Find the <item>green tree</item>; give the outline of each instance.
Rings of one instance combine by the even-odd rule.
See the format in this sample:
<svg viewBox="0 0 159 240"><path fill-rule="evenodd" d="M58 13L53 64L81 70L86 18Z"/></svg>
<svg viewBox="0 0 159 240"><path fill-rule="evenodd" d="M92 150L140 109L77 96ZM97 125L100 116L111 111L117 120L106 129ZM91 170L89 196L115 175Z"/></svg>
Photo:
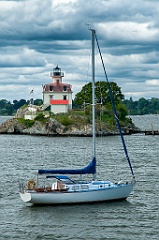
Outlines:
<svg viewBox="0 0 159 240"><path fill-rule="evenodd" d="M35 99L34 101L34 105L38 105L39 106L43 104L43 103L42 99Z"/></svg>
<svg viewBox="0 0 159 240"><path fill-rule="evenodd" d="M146 98L141 98L137 101L138 100L134 101L132 99L128 100L124 100L123 102L126 106L128 110L128 113L133 115L142 114L140 115L147 114L152 114L159 113L159 100L158 98L144 99Z"/></svg>
<svg viewBox="0 0 159 240"><path fill-rule="evenodd" d="M99 81L95 83L95 89L96 103L101 103L104 105L110 103L110 98L109 94L108 87L107 83L103 81ZM78 93L76 95L74 100L74 104L81 106L82 105L85 103L92 103L92 83L90 82L82 87L82 90ZM114 101L115 104L117 104L122 100L124 99L124 95L122 94L121 89L115 82L110 82L110 86Z"/></svg>
<svg viewBox="0 0 159 240"><path fill-rule="evenodd" d="M0 100L0 115L12 115L14 111L13 104L12 106L11 102L6 100L7 99L4 99Z"/></svg>
<svg viewBox="0 0 159 240"><path fill-rule="evenodd" d="M24 106L26 107L30 102L29 100L22 99L18 101L18 100L15 99L15 101L14 99L12 104L11 102L6 100L7 99L3 99L1 100L0 101L0 115L14 115L16 113L17 109L18 109ZM35 105L42 105L43 102L42 99L35 99L34 102Z"/></svg>
<svg viewBox="0 0 159 240"><path fill-rule="evenodd" d="M5 99L1 99L3 100L0 100L0 109L1 109L5 108L8 103L9 102Z"/></svg>
<svg viewBox="0 0 159 240"><path fill-rule="evenodd" d="M128 115L128 111L125 105L121 102L117 105L117 110L118 116L120 120L125 120L126 116Z"/></svg>
<svg viewBox="0 0 159 240"><path fill-rule="evenodd" d="M159 112L159 99L157 98L151 98L151 100L149 102L149 107L150 113L155 113Z"/></svg>
<svg viewBox="0 0 159 240"><path fill-rule="evenodd" d="M148 107L149 103L148 100L147 100L144 98L140 98L138 102L138 106L139 114L148 114Z"/></svg>
<svg viewBox="0 0 159 240"><path fill-rule="evenodd" d="M27 101L24 99L22 99L18 101L17 100L13 100L13 106L15 110L16 108L16 110L23 106L23 105L27 104Z"/></svg>

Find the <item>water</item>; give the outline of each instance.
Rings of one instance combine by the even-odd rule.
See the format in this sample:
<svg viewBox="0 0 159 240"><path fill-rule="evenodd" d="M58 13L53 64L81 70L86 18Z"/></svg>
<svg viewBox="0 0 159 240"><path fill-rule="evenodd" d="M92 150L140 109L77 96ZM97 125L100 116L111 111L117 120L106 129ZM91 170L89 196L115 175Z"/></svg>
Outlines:
<svg viewBox="0 0 159 240"><path fill-rule="evenodd" d="M159 182L158 178L159 166L158 162L159 156L159 136L146 136L142 134L125 136L125 139L136 177L137 181L133 194L126 201L106 203L63 206L38 206L26 205L20 200L18 192L18 182L33 177L37 169L41 168L66 167L82 167L89 163L91 159L91 138L60 138L6 135L0 135L0 144L1 148L0 155L0 165L1 169L0 174L0 240L13 239L30 239L34 240L47 239L54 240L59 239L63 240L67 239L72 240L96 239L101 240L107 239L112 240L132 240L136 239L145 240L155 240L159 239L159 211L158 198ZM101 140L97 138L97 143L100 143L96 153L102 154L102 158L98 158L98 175L100 179L105 175L105 180L109 179L114 180L121 178L125 179L130 176L130 172L127 163L124 158L122 148L118 136L106 137ZM151 119L147 120L147 116L142 118L149 126L153 120L153 115L151 115ZM137 115L134 123L141 125L141 119L139 122ZM3 122L4 118L0 117L0 121Z"/></svg>
<svg viewBox="0 0 159 240"><path fill-rule="evenodd" d="M150 114L149 115L145 115L129 116L132 118L133 122L139 126L141 130L145 131L146 130L158 130L159 132L159 116L158 114L154 115Z"/></svg>

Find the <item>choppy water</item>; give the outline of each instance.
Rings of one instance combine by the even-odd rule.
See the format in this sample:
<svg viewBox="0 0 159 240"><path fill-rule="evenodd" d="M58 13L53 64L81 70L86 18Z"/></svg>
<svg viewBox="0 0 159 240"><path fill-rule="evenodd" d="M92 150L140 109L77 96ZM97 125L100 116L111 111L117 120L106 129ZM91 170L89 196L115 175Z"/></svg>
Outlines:
<svg viewBox="0 0 159 240"><path fill-rule="evenodd" d="M159 132L159 115L157 114L154 115L150 114L148 115L143 115L131 116L132 120L133 120L133 122L139 126L141 130L145 131L146 130L158 130Z"/></svg>
<svg viewBox="0 0 159 240"><path fill-rule="evenodd" d="M159 239L159 206L158 202L159 196L159 179L158 175L159 171L159 136L147 136L141 134L125 136L125 139L136 177L137 181L133 194L125 201L108 203L90 204L67 206L43 206L45 207L26 205L20 200L18 192L18 182L33 177L36 170L40 168L67 167L73 166L78 167L85 166L91 159L91 138L60 138L6 135L0 135L0 233L0 240L13 239L30 239L34 240L47 239L77 240L92 239L97 239L102 240L106 239L113 240L151 240L155 240ZM120 178L126 179L130 174L128 166L123 154L122 148L118 136L113 137L106 137L101 140L97 139L100 146L97 150L102 156L98 158L98 176L105 179L116 180ZM0 122L4 121L4 118L0 117ZM142 124L136 119L136 123Z"/></svg>

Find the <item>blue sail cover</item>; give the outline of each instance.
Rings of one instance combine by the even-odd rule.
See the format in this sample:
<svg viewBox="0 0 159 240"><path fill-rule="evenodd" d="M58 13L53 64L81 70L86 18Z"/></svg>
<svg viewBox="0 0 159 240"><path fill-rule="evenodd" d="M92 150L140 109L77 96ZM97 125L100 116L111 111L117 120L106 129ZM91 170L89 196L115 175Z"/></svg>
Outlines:
<svg viewBox="0 0 159 240"><path fill-rule="evenodd" d="M81 169L69 169L65 170L61 169L57 170L38 170L38 174L95 174L96 172L96 161L95 157L94 157L90 164L86 167Z"/></svg>

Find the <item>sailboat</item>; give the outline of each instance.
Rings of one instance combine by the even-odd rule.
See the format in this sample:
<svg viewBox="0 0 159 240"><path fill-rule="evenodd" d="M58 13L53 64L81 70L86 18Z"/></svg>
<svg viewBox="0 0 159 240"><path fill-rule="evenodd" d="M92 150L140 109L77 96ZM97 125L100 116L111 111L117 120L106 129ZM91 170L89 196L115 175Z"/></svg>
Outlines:
<svg viewBox="0 0 159 240"><path fill-rule="evenodd" d="M132 175L132 180L129 182L116 182L116 183L106 180L97 180L96 175L96 139L95 116L95 55L94 51L95 47L95 40L96 40L103 66L104 64L100 50L95 30L90 28L92 37L92 122L93 154L92 160L87 166L80 169L54 169L48 170L42 169L38 170L36 181L32 179L27 182L27 189L24 184L20 184L20 191L19 191L21 199L26 203L39 204L70 204L87 203L107 201L121 200L125 199L129 196L133 189L135 182L135 177L126 147L119 121L117 116L115 107L113 103L113 99L110 90L110 97L112 102L114 113L116 119L124 149L125 153ZM42 188L38 187L38 182L39 176L43 176L47 178L47 179L51 178L51 185ZM92 175L91 180L87 181L81 179L81 176L78 181L71 178L70 176L80 175L78 176ZM108 81L106 71L104 66L105 75ZM110 87L108 82L108 87Z"/></svg>

